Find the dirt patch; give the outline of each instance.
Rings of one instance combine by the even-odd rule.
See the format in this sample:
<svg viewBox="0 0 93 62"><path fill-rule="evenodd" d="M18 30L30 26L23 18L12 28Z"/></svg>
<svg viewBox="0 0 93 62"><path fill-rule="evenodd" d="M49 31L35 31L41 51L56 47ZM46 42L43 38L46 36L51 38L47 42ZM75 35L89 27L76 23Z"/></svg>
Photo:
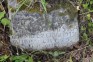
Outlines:
<svg viewBox="0 0 93 62"><path fill-rule="evenodd" d="M9 38L9 28L7 27L3 28L5 27L1 24L0 25L0 55L5 54L10 55L10 51L9 46L10 43L8 42L10 41Z"/></svg>

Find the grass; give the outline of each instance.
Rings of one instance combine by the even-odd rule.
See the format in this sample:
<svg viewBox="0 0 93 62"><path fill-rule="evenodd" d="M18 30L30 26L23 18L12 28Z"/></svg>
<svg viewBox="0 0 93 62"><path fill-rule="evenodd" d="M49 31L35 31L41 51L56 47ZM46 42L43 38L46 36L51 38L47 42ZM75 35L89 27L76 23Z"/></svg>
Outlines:
<svg viewBox="0 0 93 62"><path fill-rule="evenodd" d="M63 51L65 50L61 51L63 50L59 51L58 50L52 51L42 51L44 52L40 51L35 51L28 53L29 52L25 53L22 52L21 54L17 55L9 55L11 56L7 55L4 55L0 56L0 62L7 62L7 61L11 62L15 61L13 62L25 62L23 61L28 62L36 62L34 61L41 62L45 61L50 62L64 62L62 61L67 62L77 62L75 61L80 62L80 61L84 62L84 60L90 60L92 62L93 60L92 61L93 57L93 52L92 54L93 50L93 22L91 20L91 14L89 13L87 13L91 11L89 10L93 11L92 7L91 6L93 4L93 0L92 2L91 0L87 2L91 3L91 5L89 3L89 5L86 3L83 4L85 5L81 4L83 6L84 6L81 11L84 11L81 13L83 18L84 16L85 18L85 22L82 23L80 29L81 37L80 43L76 45L72 48L71 49L69 48L71 50ZM43 8L46 13L47 11L46 6L46 2L45 0L41 0L40 4L41 3ZM22 0L20 6L18 6L18 9L17 7L16 12L18 12L23 5L27 3L26 2L27 0L22 1L24 0ZM1 15L0 17L1 19L4 15L5 14L0 14ZM3 21L3 25L6 25L6 22L8 21L4 22ZM89 11L87 12L86 14L85 10ZM81 20L80 24L82 22ZM83 15L84 14L86 15Z"/></svg>

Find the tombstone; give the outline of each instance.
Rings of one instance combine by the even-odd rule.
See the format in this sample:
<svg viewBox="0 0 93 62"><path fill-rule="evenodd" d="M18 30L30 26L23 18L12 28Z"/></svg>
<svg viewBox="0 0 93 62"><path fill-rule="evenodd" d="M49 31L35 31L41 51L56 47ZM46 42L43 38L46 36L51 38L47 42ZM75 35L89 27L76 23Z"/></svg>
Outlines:
<svg viewBox="0 0 93 62"><path fill-rule="evenodd" d="M11 21L13 29L13 33L14 32L10 37L11 44L20 48L31 50L42 50L51 49L58 48L69 47L74 44L76 44L79 40L79 30L77 16L77 11L73 6L73 5L67 2L64 3L66 4L60 5L60 7L55 6L54 8L52 9L50 8L48 9L51 9L50 11L45 14L43 12L42 14L37 12L31 12L24 10L22 10L18 11L14 17L11 17ZM17 1L13 0L9 0L9 1L8 5L13 7L13 4L15 9L16 5L18 5L18 3L13 3ZM15 13L11 12L10 12L12 16ZM54 9L55 7L57 7L58 8ZM62 1L61 3L63 3Z"/></svg>

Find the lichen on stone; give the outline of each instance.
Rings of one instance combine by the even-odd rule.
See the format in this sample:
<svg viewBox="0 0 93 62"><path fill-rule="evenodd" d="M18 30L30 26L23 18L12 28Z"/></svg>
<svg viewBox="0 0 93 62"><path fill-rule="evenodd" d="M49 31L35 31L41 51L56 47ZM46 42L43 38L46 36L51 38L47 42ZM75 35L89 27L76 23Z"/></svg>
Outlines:
<svg viewBox="0 0 93 62"><path fill-rule="evenodd" d="M12 44L12 45L17 46L21 48L32 50L41 50L55 48L55 47L59 48L64 47L68 47L78 42L79 40L79 30L78 25L77 14L75 9L70 3L66 2L62 4L59 4L55 3L55 5L53 4L50 6L54 5L54 7L48 8L47 7L48 11L46 14L38 12L39 8L39 5L35 4L38 6L33 7L31 11L31 12L27 10L23 11L22 9L22 11L18 11L18 12L12 20L11 22L13 26L13 28L15 32L16 33L9 37L11 38L10 39ZM61 1L60 3L62 3ZM74 9L74 13L73 11Z"/></svg>

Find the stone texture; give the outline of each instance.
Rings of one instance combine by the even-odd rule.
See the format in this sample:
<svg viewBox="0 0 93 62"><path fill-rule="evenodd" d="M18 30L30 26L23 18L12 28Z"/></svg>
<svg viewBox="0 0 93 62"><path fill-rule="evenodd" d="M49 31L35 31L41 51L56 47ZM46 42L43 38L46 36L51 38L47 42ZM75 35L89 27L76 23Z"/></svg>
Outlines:
<svg viewBox="0 0 93 62"><path fill-rule="evenodd" d="M34 13L30 13L26 11L20 11L16 14L14 18L12 18L12 22L11 20L13 26L14 32L14 34L10 36L10 40L12 44L12 45L17 46L24 49L33 50L40 50L49 49L57 47L57 48L68 47L78 42L79 40L79 31L78 24L77 15L75 15L72 19L70 14L69 16L69 13L67 13L67 8L63 9L65 8L58 8L60 9L53 10L49 13L45 14ZM61 14L66 14L64 15L59 15Z"/></svg>

